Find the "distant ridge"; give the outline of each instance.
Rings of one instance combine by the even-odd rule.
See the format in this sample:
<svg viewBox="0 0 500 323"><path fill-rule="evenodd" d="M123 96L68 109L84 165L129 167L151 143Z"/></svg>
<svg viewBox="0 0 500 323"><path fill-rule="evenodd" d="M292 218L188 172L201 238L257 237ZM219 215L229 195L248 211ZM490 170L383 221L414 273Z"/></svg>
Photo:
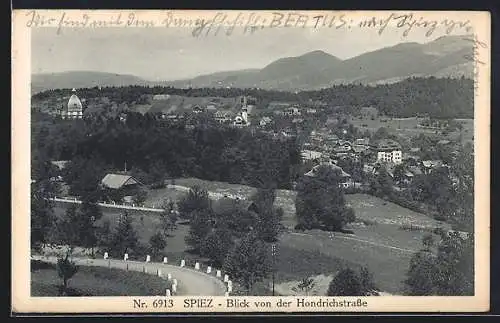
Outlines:
<svg viewBox="0 0 500 323"><path fill-rule="evenodd" d="M376 84L397 82L412 76L429 77L427 76L459 78L463 76L472 79L473 65L467 57L471 57L473 48L469 36L444 36L423 44L412 42L402 43L363 54L346 60L342 60L321 50L312 51L296 57L285 57L277 60L260 69L250 69L212 73L185 80L158 82L150 81L131 75L86 71L76 71L47 74L33 74L32 79L32 93L58 88L76 88L100 86L157 85L180 87L221 87L254 88L294 91L319 89L337 84L359 83L366 84Z"/></svg>

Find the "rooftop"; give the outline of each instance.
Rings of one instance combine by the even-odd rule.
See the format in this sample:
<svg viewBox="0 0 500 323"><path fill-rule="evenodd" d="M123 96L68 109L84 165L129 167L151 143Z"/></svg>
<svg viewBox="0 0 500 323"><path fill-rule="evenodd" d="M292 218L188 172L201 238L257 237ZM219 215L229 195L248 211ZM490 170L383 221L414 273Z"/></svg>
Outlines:
<svg viewBox="0 0 500 323"><path fill-rule="evenodd" d="M140 182L131 176L130 175L114 174L108 174L102 179L101 183L103 186L114 189L118 189L124 186L132 185L136 184L140 184Z"/></svg>

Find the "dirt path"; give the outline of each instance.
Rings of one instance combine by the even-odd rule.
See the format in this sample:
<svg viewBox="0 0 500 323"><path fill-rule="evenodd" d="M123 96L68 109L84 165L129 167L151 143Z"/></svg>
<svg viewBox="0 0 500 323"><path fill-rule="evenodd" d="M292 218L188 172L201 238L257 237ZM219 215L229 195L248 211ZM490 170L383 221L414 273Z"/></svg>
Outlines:
<svg viewBox="0 0 500 323"><path fill-rule="evenodd" d="M149 263L134 261L125 261L113 259L92 259L77 257L72 257L76 264L87 266L109 267L119 269L126 270L128 265L128 270L141 271L145 269L147 273L156 274L160 270L163 277L166 277L170 273L173 279L177 279L178 291L178 295L185 296L189 295L196 296L223 296L226 290L224 283L215 277L193 269L160 263ZM57 263L57 257L53 256L32 256L32 259L44 261L52 263Z"/></svg>

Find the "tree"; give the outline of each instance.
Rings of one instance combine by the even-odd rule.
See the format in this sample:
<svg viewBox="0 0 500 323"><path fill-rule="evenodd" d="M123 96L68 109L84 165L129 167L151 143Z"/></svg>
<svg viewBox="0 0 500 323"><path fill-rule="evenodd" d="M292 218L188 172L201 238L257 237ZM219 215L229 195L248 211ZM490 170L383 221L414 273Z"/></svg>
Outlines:
<svg viewBox="0 0 500 323"><path fill-rule="evenodd" d="M80 236L81 242L83 247L87 248L91 248L92 256L94 256L94 249L97 244L98 238L97 226L94 223L102 217L102 213L99 207L95 202L87 201L83 201L79 208Z"/></svg>
<svg viewBox="0 0 500 323"><path fill-rule="evenodd" d="M78 157L72 160L64 169L64 177L70 188L70 193L95 201L99 199L101 194L100 191L99 184L107 170L106 163L100 158L94 156L90 158Z"/></svg>
<svg viewBox="0 0 500 323"><path fill-rule="evenodd" d="M376 175L371 182L371 186L372 194L378 197L383 198L388 198L392 196L393 192L393 181L391 177L384 166L379 167Z"/></svg>
<svg viewBox="0 0 500 323"><path fill-rule="evenodd" d="M201 247L200 253L211 260L213 266L221 268L223 265L226 257L229 252L234 246L232 233L229 229L224 227L220 227L213 230L207 235Z"/></svg>
<svg viewBox="0 0 500 323"><path fill-rule="evenodd" d="M254 284L268 276L271 269L267 245L261 240L259 240L254 232L250 232L240 241L239 241L228 255L226 259L223 267L226 272L243 286L249 294Z"/></svg>
<svg viewBox="0 0 500 323"><path fill-rule="evenodd" d="M328 296L363 296L362 287L360 280L354 270L348 268L340 271L331 282L329 285L327 293Z"/></svg>
<svg viewBox="0 0 500 323"><path fill-rule="evenodd" d="M66 295L68 286L68 281L77 273L79 268L74 262L69 259L70 252L67 252L65 256L63 257L58 258L56 267L57 269L58 275L63 281L62 296Z"/></svg>
<svg viewBox="0 0 500 323"><path fill-rule="evenodd" d="M315 283L313 278L312 278L307 277L303 278L297 286L292 288L293 291L297 292L299 291L305 293L307 297L308 296L310 291L316 286L316 283Z"/></svg>
<svg viewBox="0 0 500 323"><path fill-rule="evenodd" d="M119 218L118 225L112 235L111 251L120 257L124 254L134 250L138 245L138 241L137 234L132 225L132 221L127 212L125 211Z"/></svg>
<svg viewBox="0 0 500 323"><path fill-rule="evenodd" d="M458 232L447 233L443 232L439 243L436 250L431 249L429 245L429 238L424 238L424 247L412 257L405 282L407 289L407 294L414 296L426 295L451 296L460 296L473 295L474 291L474 245L472 235L463 238Z"/></svg>
<svg viewBox="0 0 500 323"><path fill-rule="evenodd" d="M377 287L374 281L373 275L369 270L367 267L361 267L359 275L361 284L362 291L364 291L366 295L371 295L375 294Z"/></svg>
<svg viewBox="0 0 500 323"><path fill-rule="evenodd" d="M198 252L201 250L207 236L211 232L212 226L212 217L211 211L203 210L195 210L190 213L190 217L191 219L190 224L190 228L188 234L185 238L185 242L191 247L193 251Z"/></svg>
<svg viewBox="0 0 500 323"><path fill-rule="evenodd" d="M408 277L405 281L407 289L407 293L412 296L434 295L435 286L434 283L434 277L436 274L436 267L434 255L428 251L423 250L418 252L411 258L409 268L407 274Z"/></svg>
<svg viewBox="0 0 500 323"><path fill-rule="evenodd" d="M140 205L141 205L146 201L147 197L147 191L143 189L139 189L135 195L133 196L133 200L135 204Z"/></svg>
<svg viewBox="0 0 500 323"><path fill-rule="evenodd" d="M280 208L274 208L274 202L276 197L276 193L274 190L266 189L259 189L257 193L252 198L252 199L256 206L257 218L256 229L260 238L266 242L273 242L277 241L277 238L284 228L281 222L283 217L283 210Z"/></svg>
<svg viewBox="0 0 500 323"><path fill-rule="evenodd" d="M160 253L167 246L167 242L165 238L162 233L158 232L151 236L151 237L149 241L151 251L153 258L156 258Z"/></svg>
<svg viewBox="0 0 500 323"><path fill-rule="evenodd" d="M299 227L306 229L319 228L325 228L328 230L337 231L342 230L344 225L355 220L354 211L345 206L345 198L342 190L339 186L340 180L339 173L328 166L322 166L317 169L314 177L304 176L299 182L297 186L296 207L296 214Z"/></svg>
<svg viewBox="0 0 500 323"><path fill-rule="evenodd" d="M37 249L49 242L50 234L54 224L55 218L53 211L53 203L49 198L51 197L50 188L48 188L45 182L36 182L31 185L31 248Z"/></svg>
<svg viewBox="0 0 500 323"><path fill-rule="evenodd" d="M57 220L55 225L54 230L53 242L60 244L67 245L71 251L75 247L81 244L80 234L81 232L81 223L77 205L72 204L66 211L64 217Z"/></svg>
<svg viewBox="0 0 500 323"><path fill-rule="evenodd" d="M97 246L107 251L109 251L111 247L113 238L112 236L112 232L110 227L110 223L109 219L106 219L106 220L102 222L101 226L97 227L96 233L97 241Z"/></svg>
<svg viewBox="0 0 500 323"><path fill-rule="evenodd" d="M362 267L359 273L354 270L350 268L346 268L341 270L334 278L329 285L327 293L328 296L365 296L372 295L375 289L375 284L373 283L373 279L372 275L366 267Z"/></svg>
<svg viewBox="0 0 500 323"><path fill-rule="evenodd" d="M193 211L207 211L210 207L210 200L207 191L202 189L197 186L193 186L190 190L187 195L180 200L178 204L179 211L181 218L191 219L191 215Z"/></svg>
<svg viewBox="0 0 500 323"><path fill-rule="evenodd" d="M177 225L177 220L178 220L174 202L170 200L165 200L162 205L162 207L164 211L160 214L162 226L163 234L164 236L168 236L172 231L176 229Z"/></svg>

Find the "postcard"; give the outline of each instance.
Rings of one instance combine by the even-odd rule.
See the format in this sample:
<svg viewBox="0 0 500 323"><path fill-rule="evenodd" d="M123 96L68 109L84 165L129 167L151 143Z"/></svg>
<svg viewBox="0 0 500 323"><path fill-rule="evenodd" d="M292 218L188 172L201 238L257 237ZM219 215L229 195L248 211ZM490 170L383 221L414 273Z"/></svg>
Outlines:
<svg viewBox="0 0 500 323"><path fill-rule="evenodd" d="M464 11L341 11L125 10L14 10L12 34L12 313L266 313L407 312L484 312L489 310L490 63L491 36L489 12Z"/></svg>

